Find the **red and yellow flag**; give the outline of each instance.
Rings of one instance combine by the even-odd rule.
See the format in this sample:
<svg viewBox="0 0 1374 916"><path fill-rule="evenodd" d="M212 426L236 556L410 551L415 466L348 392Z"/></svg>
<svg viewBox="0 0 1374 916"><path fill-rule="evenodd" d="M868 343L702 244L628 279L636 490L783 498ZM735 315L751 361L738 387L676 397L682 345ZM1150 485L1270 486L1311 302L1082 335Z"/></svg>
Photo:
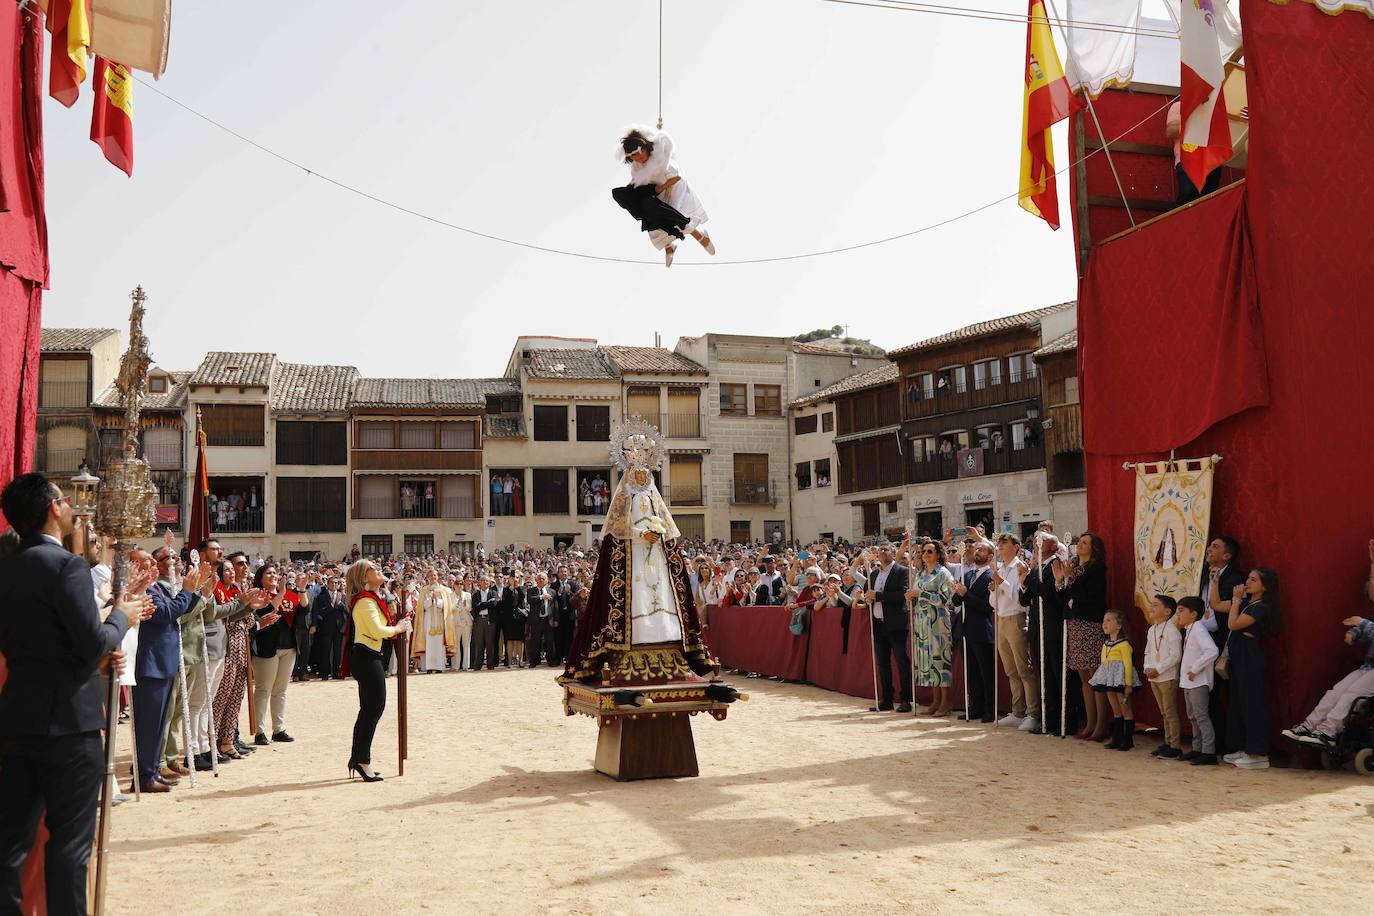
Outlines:
<svg viewBox="0 0 1374 916"><path fill-rule="evenodd" d="M1029 5L1024 80L1023 130L1018 201L1023 209L1042 218L1054 229L1059 228L1059 221L1053 152L1050 126L1068 117L1077 106L1064 74L1041 0L1030 0Z"/></svg>
<svg viewBox="0 0 1374 916"><path fill-rule="evenodd" d="M132 82L128 69L123 65L109 61L97 55L93 83L94 96L90 137L101 149L108 161L131 177L133 165Z"/></svg>
<svg viewBox="0 0 1374 916"><path fill-rule="evenodd" d="M90 21L90 0L50 0L47 22L52 35L52 49L50 65L49 90L50 96L68 108L78 99L80 84L86 79L87 59L91 40Z"/></svg>

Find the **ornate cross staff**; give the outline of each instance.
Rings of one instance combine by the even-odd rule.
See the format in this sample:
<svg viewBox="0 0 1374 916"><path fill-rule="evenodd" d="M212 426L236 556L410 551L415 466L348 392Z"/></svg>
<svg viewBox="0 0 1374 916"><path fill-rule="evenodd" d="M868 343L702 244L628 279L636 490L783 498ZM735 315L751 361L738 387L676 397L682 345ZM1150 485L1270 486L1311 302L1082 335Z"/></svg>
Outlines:
<svg viewBox="0 0 1374 916"><path fill-rule="evenodd" d="M125 410L123 453L108 463L104 478L99 485L96 525L98 532L115 538L115 558L112 571L112 594L118 596L129 579L129 558L136 539L153 536L155 529L155 509L157 492L152 483L148 464L137 456L141 411L150 359L143 327L145 293L140 286L133 291L128 348L122 356L116 383ZM98 826L94 912L99 916L104 912L104 898L108 875L109 826L115 783L114 773L115 741L118 711L118 682L112 672L107 698L106 767Z"/></svg>

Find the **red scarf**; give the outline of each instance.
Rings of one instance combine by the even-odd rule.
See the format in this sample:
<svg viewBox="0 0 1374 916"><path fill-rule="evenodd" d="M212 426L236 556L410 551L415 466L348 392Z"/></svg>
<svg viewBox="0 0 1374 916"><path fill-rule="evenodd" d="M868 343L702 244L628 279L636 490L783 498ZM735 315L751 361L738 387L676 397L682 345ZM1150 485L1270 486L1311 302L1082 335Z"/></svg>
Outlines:
<svg viewBox="0 0 1374 916"><path fill-rule="evenodd" d="M350 659L352 640L351 636L353 612L354 608L359 601L368 598L376 602L388 626L393 625L393 618L388 603L375 593L368 590L362 590L354 595L348 602L348 613L344 635L344 646L341 658L339 675L342 679L350 676Z"/></svg>

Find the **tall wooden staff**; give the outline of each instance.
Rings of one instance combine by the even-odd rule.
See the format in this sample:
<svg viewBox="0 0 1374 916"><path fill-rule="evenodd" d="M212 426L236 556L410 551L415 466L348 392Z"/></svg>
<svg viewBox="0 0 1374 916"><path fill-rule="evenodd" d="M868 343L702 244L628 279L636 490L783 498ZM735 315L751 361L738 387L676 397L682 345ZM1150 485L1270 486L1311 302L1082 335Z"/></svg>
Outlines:
<svg viewBox="0 0 1374 916"><path fill-rule="evenodd" d="M112 594L118 596L130 578L128 566L135 539L153 536L155 529L156 488L152 485L148 463L137 457L141 409L150 359L142 327L145 293L139 286L132 294L129 345L122 357L116 384L121 394L125 413L123 454L108 463L105 478L100 487L97 514L97 530L115 538L115 560L112 570ZM97 916L103 914L107 881L110 819L113 804L115 740L118 712L118 681L112 672L107 697L106 770L98 822L95 889L93 910Z"/></svg>
<svg viewBox="0 0 1374 916"><path fill-rule="evenodd" d="M1045 690L1045 673L1044 664L1045 658L1044 635L1044 607L1043 552L1044 538L1042 532L1036 532L1036 561L1038 616L1038 658L1037 667L1039 678L1040 719L1042 730L1044 725L1046 697Z"/></svg>
<svg viewBox="0 0 1374 916"><path fill-rule="evenodd" d="M399 633L395 639L398 672L397 695L398 729L398 776L404 776L404 763L408 753L408 739L407 730L408 716L407 675L409 664L409 641L406 633ZM398 590L398 619L404 619L407 605L407 588L402 584Z"/></svg>

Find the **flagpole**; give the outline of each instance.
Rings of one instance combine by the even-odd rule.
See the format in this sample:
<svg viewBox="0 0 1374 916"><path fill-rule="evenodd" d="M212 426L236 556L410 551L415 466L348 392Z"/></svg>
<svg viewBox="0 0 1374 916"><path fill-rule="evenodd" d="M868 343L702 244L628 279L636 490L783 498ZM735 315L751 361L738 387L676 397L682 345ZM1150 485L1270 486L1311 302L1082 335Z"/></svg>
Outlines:
<svg viewBox="0 0 1374 916"><path fill-rule="evenodd" d="M1096 113L1091 94L1087 88L1083 88L1082 93L1092 118L1097 129L1102 151L1105 155L1132 227L1137 225L1130 207L1124 187L1114 162L1106 135ZM1066 48L1071 54L1072 48L1058 13L1054 0L1046 0L1049 4L1055 20L1059 21L1061 37L1065 42ZM1074 64L1070 55L1070 67ZM1046 19L1046 28L1050 26Z"/></svg>

